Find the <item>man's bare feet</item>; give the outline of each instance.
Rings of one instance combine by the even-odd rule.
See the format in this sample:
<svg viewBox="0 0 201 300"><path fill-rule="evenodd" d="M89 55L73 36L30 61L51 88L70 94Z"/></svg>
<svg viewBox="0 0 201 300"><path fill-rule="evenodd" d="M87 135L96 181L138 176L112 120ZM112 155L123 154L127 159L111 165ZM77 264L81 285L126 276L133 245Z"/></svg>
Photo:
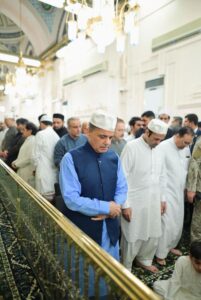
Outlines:
<svg viewBox="0 0 201 300"><path fill-rule="evenodd" d="M175 250L174 248L170 250L171 253L177 256L181 256L182 254L182 252L180 250L176 249Z"/></svg>
<svg viewBox="0 0 201 300"><path fill-rule="evenodd" d="M159 265L164 266L166 265L166 261L167 260L156 257L156 260Z"/></svg>
<svg viewBox="0 0 201 300"><path fill-rule="evenodd" d="M153 265L149 266L144 265L138 261L136 261L136 265L140 267L153 273L157 273L159 271L157 267Z"/></svg>

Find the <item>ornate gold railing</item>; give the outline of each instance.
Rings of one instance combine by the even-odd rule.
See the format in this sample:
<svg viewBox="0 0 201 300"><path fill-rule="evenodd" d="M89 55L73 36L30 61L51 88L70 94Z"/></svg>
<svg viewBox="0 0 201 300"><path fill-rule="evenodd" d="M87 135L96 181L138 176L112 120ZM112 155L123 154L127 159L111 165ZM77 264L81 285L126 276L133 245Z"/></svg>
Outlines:
<svg viewBox="0 0 201 300"><path fill-rule="evenodd" d="M93 299L141 299L146 300L150 299L155 300L159 299L153 292L119 263L98 246L97 244L81 231L40 195L0 160L0 190L6 211L9 215L16 232L17 237L43 291L46 299L57 300L68 299L88 299L93 295Z"/></svg>

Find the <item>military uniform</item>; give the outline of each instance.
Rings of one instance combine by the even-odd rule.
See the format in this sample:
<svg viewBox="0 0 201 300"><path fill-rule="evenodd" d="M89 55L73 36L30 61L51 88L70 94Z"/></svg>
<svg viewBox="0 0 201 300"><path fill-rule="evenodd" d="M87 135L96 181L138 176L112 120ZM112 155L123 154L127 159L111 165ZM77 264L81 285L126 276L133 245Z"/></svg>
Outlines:
<svg viewBox="0 0 201 300"><path fill-rule="evenodd" d="M196 239L201 239L201 138L199 138L196 143L193 151L191 160L190 161L187 180L187 190L192 192L196 192L196 194L194 204L194 210L192 219L191 230L191 239L192 241Z"/></svg>

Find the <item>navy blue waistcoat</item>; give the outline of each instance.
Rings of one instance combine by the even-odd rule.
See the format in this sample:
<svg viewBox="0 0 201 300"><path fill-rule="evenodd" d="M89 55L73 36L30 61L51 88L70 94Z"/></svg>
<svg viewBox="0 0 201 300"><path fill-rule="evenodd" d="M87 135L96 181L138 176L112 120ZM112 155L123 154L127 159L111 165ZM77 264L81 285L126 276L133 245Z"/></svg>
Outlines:
<svg viewBox="0 0 201 300"><path fill-rule="evenodd" d="M116 190L117 178L118 158L114 152L110 150L105 153L99 154L95 152L88 142L82 146L69 152L72 156L76 172L78 176L81 187L81 195L79 196L85 197L94 198L105 201L110 201L114 200L115 190ZM91 217L82 214L71 210L66 207L64 214L74 223L82 230L100 245L102 235L103 221L95 221L91 220ZM111 219L109 217L106 221L107 231L112 245L116 245L119 237L119 227L117 218Z"/></svg>

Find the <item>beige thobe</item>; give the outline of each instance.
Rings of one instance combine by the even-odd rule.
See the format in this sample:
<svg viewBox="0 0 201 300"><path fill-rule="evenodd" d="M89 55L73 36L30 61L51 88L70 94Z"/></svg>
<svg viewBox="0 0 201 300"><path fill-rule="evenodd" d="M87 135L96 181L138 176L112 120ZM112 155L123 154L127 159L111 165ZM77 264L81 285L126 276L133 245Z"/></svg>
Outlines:
<svg viewBox="0 0 201 300"><path fill-rule="evenodd" d="M162 296L164 300L201 300L201 273L196 272L190 260L189 256L181 256L177 261L175 265L175 269L171 278L167 280L156 281L154 284L154 289L158 294Z"/></svg>
<svg viewBox="0 0 201 300"><path fill-rule="evenodd" d="M56 144L59 139L59 137L56 133L49 125L46 129L39 131L36 135L35 145L32 156L33 161L36 168L35 181L36 190L41 194L52 193L54 192L54 185L57 181L57 169L54 163L53 155L54 153L54 149Z"/></svg>

